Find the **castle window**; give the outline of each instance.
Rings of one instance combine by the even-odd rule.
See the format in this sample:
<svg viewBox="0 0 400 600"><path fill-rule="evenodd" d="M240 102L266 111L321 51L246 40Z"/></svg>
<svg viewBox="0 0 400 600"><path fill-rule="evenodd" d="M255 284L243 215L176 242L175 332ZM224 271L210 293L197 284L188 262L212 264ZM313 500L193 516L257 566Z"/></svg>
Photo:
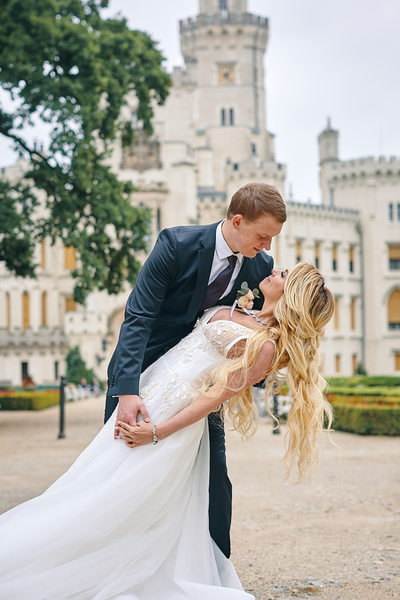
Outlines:
<svg viewBox="0 0 400 600"><path fill-rule="evenodd" d="M395 369L396 371L400 371L400 352L395 352Z"/></svg>
<svg viewBox="0 0 400 600"><path fill-rule="evenodd" d="M352 273L354 272L354 246L350 246L349 251L349 272Z"/></svg>
<svg viewBox="0 0 400 600"><path fill-rule="evenodd" d="M225 65L219 65L218 70L218 83L221 84L230 84L235 83L235 74L234 65L232 64L226 65L228 64L223 64Z"/></svg>
<svg viewBox="0 0 400 600"><path fill-rule="evenodd" d="M43 290L41 299L42 317L41 322L42 326L47 326L47 294L45 290L44 292Z"/></svg>
<svg viewBox="0 0 400 600"><path fill-rule="evenodd" d="M28 375L28 362L24 361L22 362L21 363L21 376L22 382L25 381Z"/></svg>
<svg viewBox="0 0 400 600"><path fill-rule="evenodd" d="M315 266L318 270L319 269L320 257L320 244L319 242L315 242L314 247L314 260Z"/></svg>
<svg viewBox="0 0 400 600"><path fill-rule="evenodd" d="M330 188L329 191L330 202L330 206L334 206L334 188Z"/></svg>
<svg viewBox="0 0 400 600"><path fill-rule="evenodd" d="M333 244L332 249L332 271L336 272L337 270L337 250L338 244Z"/></svg>
<svg viewBox="0 0 400 600"><path fill-rule="evenodd" d="M41 268L46 268L46 254L45 239L42 239L41 242Z"/></svg>
<svg viewBox="0 0 400 600"><path fill-rule="evenodd" d="M226 121L225 110L223 107L221 110L221 125L224 126L226 125Z"/></svg>
<svg viewBox="0 0 400 600"><path fill-rule="evenodd" d="M297 240L296 243L296 263L300 262L302 259L302 242L301 240Z"/></svg>
<svg viewBox="0 0 400 600"><path fill-rule="evenodd" d="M350 304L350 328L353 332L356 328L356 298L352 296Z"/></svg>
<svg viewBox="0 0 400 600"><path fill-rule="evenodd" d="M234 110L235 109L231 108L229 110L229 117L230 125L234 125Z"/></svg>
<svg viewBox="0 0 400 600"><path fill-rule="evenodd" d="M65 312L69 312L77 310L76 309L76 303L73 298L72 296L66 296L65 299Z"/></svg>
<svg viewBox="0 0 400 600"><path fill-rule="evenodd" d="M393 203L389 203L388 208L388 213L389 221L393 221Z"/></svg>
<svg viewBox="0 0 400 600"><path fill-rule="evenodd" d="M255 143L251 143L251 153L252 155L256 155L257 154L256 145Z"/></svg>
<svg viewBox="0 0 400 600"><path fill-rule="evenodd" d="M389 269L392 270L399 270L400 268L400 245L389 245Z"/></svg>
<svg viewBox="0 0 400 600"><path fill-rule="evenodd" d="M336 373L340 373L341 369L341 358L340 354L336 354L335 357L335 371Z"/></svg>
<svg viewBox="0 0 400 600"><path fill-rule="evenodd" d="M397 220L400 221L400 203L397 203Z"/></svg>
<svg viewBox="0 0 400 600"><path fill-rule="evenodd" d="M59 377L59 361L54 361L54 377L55 381L58 381Z"/></svg>
<svg viewBox="0 0 400 600"><path fill-rule="evenodd" d="M28 292L24 292L23 295L23 304L22 308L23 312L23 331L25 331L30 325L30 307L29 296Z"/></svg>
<svg viewBox="0 0 400 600"><path fill-rule="evenodd" d="M65 269L69 269L71 270L76 268L76 261L75 248L71 246L67 247L65 247L64 252L65 250L64 263Z"/></svg>
<svg viewBox="0 0 400 600"><path fill-rule="evenodd" d="M339 330L340 326L339 314L340 302L340 298L336 296L334 300L334 328L336 331Z"/></svg>
<svg viewBox="0 0 400 600"><path fill-rule="evenodd" d="M357 373L357 367L358 369L357 360L357 354L353 353L355 354L352 354L352 370L353 374Z"/></svg>
<svg viewBox="0 0 400 600"><path fill-rule="evenodd" d="M395 330L400 329L400 289L395 289L390 295L388 301L388 328L391 330Z"/></svg>

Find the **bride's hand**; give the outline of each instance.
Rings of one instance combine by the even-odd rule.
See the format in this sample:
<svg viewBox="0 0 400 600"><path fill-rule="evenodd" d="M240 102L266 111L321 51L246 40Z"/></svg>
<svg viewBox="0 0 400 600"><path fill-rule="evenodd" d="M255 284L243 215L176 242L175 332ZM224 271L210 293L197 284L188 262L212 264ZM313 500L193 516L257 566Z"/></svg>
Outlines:
<svg viewBox="0 0 400 600"><path fill-rule="evenodd" d="M132 426L128 424L121 421L118 421L116 428L119 432L120 439L124 440L127 446L131 447L131 448L151 443L153 443L153 424L140 421L135 425Z"/></svg>

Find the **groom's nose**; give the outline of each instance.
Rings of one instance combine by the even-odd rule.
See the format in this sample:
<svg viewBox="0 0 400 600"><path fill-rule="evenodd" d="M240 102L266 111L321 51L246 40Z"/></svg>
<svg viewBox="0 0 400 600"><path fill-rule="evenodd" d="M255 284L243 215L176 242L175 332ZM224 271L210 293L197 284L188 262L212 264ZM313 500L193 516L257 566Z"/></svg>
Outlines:
<svg viewBox="0 0 400 600"><path fill-rule="evenodd" d="M262 242L262 247L267 250L270 250L271 246L271 244L272 238L268 238Z"/></svg>

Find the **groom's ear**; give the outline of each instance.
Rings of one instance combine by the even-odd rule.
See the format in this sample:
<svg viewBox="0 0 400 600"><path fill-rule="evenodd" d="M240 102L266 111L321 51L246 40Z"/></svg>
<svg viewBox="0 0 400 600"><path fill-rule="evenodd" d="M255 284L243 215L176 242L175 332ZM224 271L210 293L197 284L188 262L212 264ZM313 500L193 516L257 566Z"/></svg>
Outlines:
<svg viewBox="0 0 400 600"><path fill-rule="evenodd" d="M234 229L237 230L240 226L241 224L244 220L244 218L242 214L235 214L230 221Z"/></svg>

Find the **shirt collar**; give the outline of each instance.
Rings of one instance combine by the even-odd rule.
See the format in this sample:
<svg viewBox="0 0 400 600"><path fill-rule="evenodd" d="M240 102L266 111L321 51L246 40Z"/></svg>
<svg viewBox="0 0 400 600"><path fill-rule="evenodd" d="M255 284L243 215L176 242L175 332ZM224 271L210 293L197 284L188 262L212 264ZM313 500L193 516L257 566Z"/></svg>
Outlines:
<svg viewBox="0 0 400 600"><path fill-rule="evenodd" d="M233 253L224 238L222 231L222 225L224 221L221 221L218 225L216 231L216 244L215 248L216 254L219 260L223 260L233 254L237 257L239 263L241 264L244 258L241 253Z"/></svg>

